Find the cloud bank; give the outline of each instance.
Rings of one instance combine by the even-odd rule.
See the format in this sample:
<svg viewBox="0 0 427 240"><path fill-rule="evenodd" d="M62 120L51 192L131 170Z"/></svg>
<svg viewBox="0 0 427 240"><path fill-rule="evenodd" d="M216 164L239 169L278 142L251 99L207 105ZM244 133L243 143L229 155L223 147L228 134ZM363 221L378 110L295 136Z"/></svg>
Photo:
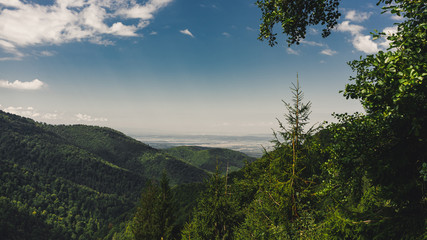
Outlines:
<svg viewBox="0 0 427 240"><path fill-rule="evenodd" d="M20 49L29 46L59 44L78 41L89 41L96 44L113 44L110 40L106 39L106 36L119 36L130 37L139 35L137 31L147 26L154 17L154 14L162 8L167 6L172 0L149 0L142 4L138 4L135 0L54 0L53 5L41 5L27 1L19 0L0 0L0 47L7 56L0 56L0 60L19 60L25 55ZM131 19L133 23L125 23L130 21Z"/></svg>
<svg viewBox="0 0 427 240"><path fill-rule="evenodd" d="M38 90L45 86L46 84L41 81L37 79L35 79L29 82L22 82L18 80L13 81L15 82L10 82L6 80L0 80L0 87L3 88L15 89L24 90Z"/></svg>
<svg viewBox="0 0 427 240"><path fill-rule="evenodd" d="M33 107L25 107L27 108L19 107L14 107L10 106L10 107L3 109L3 111L13 114L31 118L38 117L40 116L40 112L39 114Z"/></svg>
<svg viewBox="0 0 427 240"><path fill-rule="evenodd" d="M16 107L10 106L8 107L3 109L3 111L13 114L25 117L43 120L56 120L61 118L60 114L56 113L58 112L52 113L41 113L34 108L32 107Z"/></svg>

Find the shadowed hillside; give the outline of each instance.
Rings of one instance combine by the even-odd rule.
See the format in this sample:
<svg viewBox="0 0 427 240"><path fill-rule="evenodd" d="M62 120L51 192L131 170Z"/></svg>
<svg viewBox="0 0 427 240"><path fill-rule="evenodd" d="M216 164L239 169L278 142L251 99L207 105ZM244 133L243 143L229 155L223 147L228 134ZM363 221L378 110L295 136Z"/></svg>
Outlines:
<svg viewBox="0 0 427 240"><path fill-rule="evenodd" d="M224 174L226 173L227 167L229 172L235 171L240 169L244 166L246 162L248 163L252 162L256 160L256 158L250 157L245 154L235 151L227 149L219 148L212 148L193 146L183 146L166 149L164 151L175 157L183 160L193 165L210 172L214 172L218 163L220 172Z"/></svg>

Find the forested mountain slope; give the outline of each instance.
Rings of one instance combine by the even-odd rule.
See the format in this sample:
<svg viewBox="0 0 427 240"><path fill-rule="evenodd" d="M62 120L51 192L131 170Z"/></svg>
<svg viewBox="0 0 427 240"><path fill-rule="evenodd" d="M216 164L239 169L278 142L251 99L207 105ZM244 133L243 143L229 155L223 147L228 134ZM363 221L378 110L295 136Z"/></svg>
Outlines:
<svg viewBox="0 0 427 240"><path fill-rule="evenodd" d="M210 172L214 172L218 163L219 170L225 175L228 166L228 172L236 171L244 167L245 163L255 162L256 158L250 157L243 153L227 149L219 148L213 148L193 146L181 146L165 149L164 151L177 158L185 161L193 165L201 168Z"/></svg>
<svg viewBox="0 0 427 240"><path fill-rule="evenodd" d="M44 234L26 232L21 228L0 228L0 235L13 233L20 239L48 239L53 236L58 236L62 239L78 238L89 239L105 236L110 229L123 220L120 215L128 213L133 207L148 179L158 179L164 170L170 178L172 184L178 184L202 181L208 174L204 171L128 137L112 129L80 125L72 126L55 126L39 123L29 119L0 111L0 174L1 192L0 211L4 217L0 219L2 226L12 225L18 219L6 217L14 215L24 218L31 216L30 220L44 226L40 231Z"/></svg>
<svg viewBox="0 0 427 240"><path fill-rule="evenodd" d="M49 125L45 125L44 128L51 132L55 133L66 139L69 143L92 153L122 168L129 169L146 177L151 178L158 179L164 170L170 178L172 185L194 182L199 182L207 175L203 170L196 168L185 162L147 145L110 128L84 125L74 125L70 126L62 125L57 126Z"/></svg>

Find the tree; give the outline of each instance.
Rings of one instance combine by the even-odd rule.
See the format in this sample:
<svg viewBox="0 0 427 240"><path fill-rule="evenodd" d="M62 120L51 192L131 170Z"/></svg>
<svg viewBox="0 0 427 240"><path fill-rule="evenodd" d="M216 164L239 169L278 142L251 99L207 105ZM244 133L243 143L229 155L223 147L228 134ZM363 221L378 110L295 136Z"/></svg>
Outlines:
<svg viewBox="0 0 427 240"><path fill-rule="evenodd" d="M198 201L197 206L194 211L194 215L189 223L187 223L182 233L182 240L193 239L203 240L208 239L216 240L223 239L233 239L233 231L239 222L239 206L232 191L228 188L227 181L227 176L221 176L218 165L216 171L206 183L206 190L203 192Z"/></svg>
<svg viewBox="0 0 427 240"><path fill-rule="evenodd" d="M296 86L293 82L291 89L293 95L292 104L286 102L282 100L287 109L287 113L284 115L287 123L287 127L277 118L281 131L274 133L275 137L274 144L275 142L277 150L285 145L291 147L292 151L292 160L289 176L289 187L291 190L292 214L293 218L298 216L296 202L297 185L301 183L300 171L305 166L298 166L300 163L300 159L304 158L304 155L302 147L305 140L311 135L314 130L313 126L306 131L305 128L309 121L311 102L303 104L304 95L299 85L298 73ZM286 156L282 155L279 161L283 162L287 162ZM285 142L281 142L278 137L278 133L282 137Z"/></svg>
<svg viewBox="0 0 427 240"><path fill-rule="evenodd" d="M419 203L422 198L422 180L419 176L419 171L427 160L427 138L427 84L425 80L427 65L427 4L422 1L395 1L398 5L386 7L386 10L404 17L405 21L399 24L397 33L388 37L390 43L390 51L369 55L362 59L353 61L349 64L357 75L351 78L353 83L347 84L344 94L347 98L360 99L367 112L367 117L382 127L386 129L389 140L387 144L377 145L377 152L383 150L382 157L387 157L380 162L383 166L387 166L397 171L387 171L388 178L379 178L377 173L381 171L381 166L372 162L368 171L374 183L388 188L390 197L396 201L406 202L411 200ZM384 34L380 33L376 37Z"/></svg>
<svg viewBox="0 0 427 240"><path fill-rule="evenodd" d="M160 231L162 234L162 239L165 240L170 239L172 231L176 216L175 216L176 208L172 193L169 184L169 180L165 172L162 173L162 178L160 182L160 208L159 215L161 220L160 223Z"/></svg>
<svg viewBox="0 0 427 240"><path fill-rule="evenodd" d="M425 227L426 185L420 174L423 164L427 162L427 130L426 126L427 110L427 85L425 81L427 65L426 3L422 1L394 1L395 5L387 6L385 10L404 17L405 21L398 24L398 32L386 38L391 42L389 52L382 51L348 63L357 74L351 78L352 82L345 87L344 95L348 98L359 99L366 110L367 115L353 116L339 116L340 126L333 126L336 137L340 139L335 146L339 147L341 153L347 152L346 156L341 155L340 160L336 162L341 169L340 175L355 179L357 174L363 175L370 185L378 189L377 199L387 200L391 214L378 214L376 217L393 228L391 236L395 238L400 234L417 236ZM399 225L390 223L384 219L399 219ZM384 213L387 205L381 205L377 209ZM342 139L353 139L346 147ZM380 33L373 36L378 37L385 34ZM359 196L363 197L363 192L359 192ZM345 126L345 131L341 126Z"/></svg>
<svg viewBox="0 0 427 240"><path fill-rule="evenodd" d="M326 234L343 238L354 236L383 239L408 238L420 237L425 230L426 202L426 185L423 179L427 153L427 122L427 84L425 80L427 65L426 31L427 5L425 1L389 0L378 0L377 5L385 3L384 11L403 17L404 21L397 25L398 32L386 38L390 41L390 47L387 51L365 56L348 64L357 74L349 80L353 82L347 85L343 94L347 98L359 99L366 110L366 114L357 114L353 115L343 114L337 115L339 122L328 127L333 137L333 142L329 148L331 159L325 164L324 169L329 176L324 179L323 189L317 193L325 197L325 201L337 206L328 206L324 223ZM270 45L276 44L276 36L273 32L273 25L281 23L285 34L288 34L288 44L298 43L305 35L307 26L320 23L326 24L326 32L335 25L338 18L338 1L285 1L261 0L257 2L263 13L260 38L269 40ZM374 33L374 38L384 37L385 33ZM298 23L294 23L298 19L303 19Z"/></svg>
<svg viewBox="0 0 427 240"><path fill-rule="evenodd" d="M175 208L169 184L169 180L164 172L159 186L153 181L150 182L143 193L136 213L132 223L132 232L136 240L144 239L151 240L159 240L161 239L165 240L170 239L174 221L175 219Z"/></svg>
<svg viewBox="0 0 427 240"><path fill-rule="evenodd" d="M236 183L243 193L241 198L248 198L247 192L256 192L251 196L251 200L243 211L245 218L236 230L236 239L291 239L307 237L317 238L312 234L308 234L308 230L312 224L309 219L312 214L311 203L313 199L312 195L313 175L310 166L315 158L309 159L313 152L312 144L313 140L311 136L316 129L312 127L308 129L311 102L303 103L303 91L301 90L297 75L297 83L292 85L292 103L284 102L287 111L284 115L286 122L282 123L278 118L280 131L275 131L274 149L252 164L244 168L245 178Z"/></svg>
<svg viewBox="0 0 427 240"><path fill-rule="evenodd" d="M337 21L341 14L338 12L338 8L340 0L301 0L297 1L293 0L258 0L256 3L262 12L262 22L260 26L259 40L267 39L270 46L274 46L276 43L277 33L274 32L274 26L277 24L281 24L282 30L288 37L287 41L289 45L296 43L297 45L306 35L307 27L311 25L317 25L320 23L327 26L323 30L322 36L326 37L331 34L331 30L337 23Z"/></svg>

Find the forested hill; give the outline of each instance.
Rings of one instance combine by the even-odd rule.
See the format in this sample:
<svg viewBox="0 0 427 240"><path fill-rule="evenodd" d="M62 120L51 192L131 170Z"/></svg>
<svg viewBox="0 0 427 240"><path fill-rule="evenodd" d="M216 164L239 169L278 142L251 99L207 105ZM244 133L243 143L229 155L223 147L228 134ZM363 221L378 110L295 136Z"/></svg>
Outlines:
<svg viewBox="0 0 427 240"><path fill-rule="evenodd" d="M183 160L193 165L201 168L207 171L211 172L215 172L217 164L221 173L225 174L228 167L228 171L231 172L238 170L244 167L245 163L255 162L256 158L250 157L245 154L231 150L227 149L219 148L213 148L193 146L181 146L165 149L164 151L175 157Z"/></svg>
<svg viewBox="0 0 427 240"><path fill-rule="evenodd" d="M94 239L98 236L103 236L120 221L119 217L130 210L140 195L142 188L149 179L158 179L164 170L174 185L202 181L207 175L206 171L190 165L163 152L130 138L119 132L108 128L78 125L72 126L54 126L36 122L30 119L0 111L0 198L0 231L5 237L10 230L19 239L34 239L35 235L42 239L47 239L42 236L55 236L66 239L84 235L88 239ZM39 222L41 232L32 233L13 224L10 220L21 222L11 216L31 217L27 222Z"/></svg>

